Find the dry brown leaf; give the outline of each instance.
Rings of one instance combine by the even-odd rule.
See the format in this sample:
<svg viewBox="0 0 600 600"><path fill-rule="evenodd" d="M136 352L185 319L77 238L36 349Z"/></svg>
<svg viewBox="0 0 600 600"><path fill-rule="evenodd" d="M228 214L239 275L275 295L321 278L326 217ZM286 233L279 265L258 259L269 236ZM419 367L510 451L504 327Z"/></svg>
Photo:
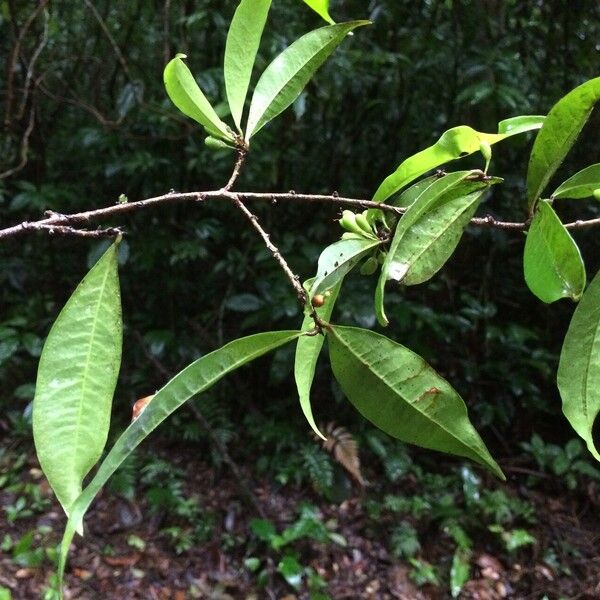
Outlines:
<svg viewBox="0 0 600 600"><path fill-rule="evenodd" d="M360 464L360 459L358 453L358 444L350 432L342 426L337 426L332 421L320 429L325 433L327 440L321 440L323 446L333 457L354 479L361 487L365 487L365 481L362 475Z"/></svg>

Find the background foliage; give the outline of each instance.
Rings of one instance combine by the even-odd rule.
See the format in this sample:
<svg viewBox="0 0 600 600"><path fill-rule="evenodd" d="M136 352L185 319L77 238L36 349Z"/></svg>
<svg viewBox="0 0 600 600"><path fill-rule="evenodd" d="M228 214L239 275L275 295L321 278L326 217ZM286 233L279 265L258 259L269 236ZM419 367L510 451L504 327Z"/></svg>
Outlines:
<svg viewBox="0 0 600 600"><path fill-rule="evenodd" d="M383 177L404 157L435 141L443 130L460 123L491 132L499 120L518 114L544 114L561 95L600 71L600 6L592 0L569 2L348 0L331 4L334 18L370 18L375 22L336 52L298 101L258 137L239 183L239 189L324 192L336 190L357 197L370 197ZM211 189L224 185L232 166L232 155L206 150L200 130L183 118L166 98L161 78L164 65L177 51L187 53L189 66L214 104L225 98L221 70L226 33L236 3L205 0L176 3L155 1L54 3L36 18L20 45L28 63L43 42L28 95L26 62L16 57L16 76L8 78L17 31L31 14L31 5L0 0L0 54L7 64L0 74L0 100L4 122L0 156L0 174L19 163L22 139L32 122L25 166L0 182L0 221L9 224L39 216L46 209L64 212L115 203L121 193L134 200L172 190ZM531 441L533 433L562 449L572 435L564 424L554 380L560 347L573 307L567 300L546 308L527 291L522 276L523 239L520 234L470 229L443 273L427 284L387 296L392 325L389 335L423 355L463 396L478 427L495 456L515 456L525 443L543 469L555 463ZM226 341L257 330L296 328L302 317L295 297L258 238L227 204L173 206L125 218L128 234L120 253L125 332L124 360L114 405L123 425L129 418L131 403L159 387L167 376ZM0 411L0 428L26 430L39 352L52 320L86 270L107 246L97 243L30 235L0 245ZM333 498L335 473L307 441L307 426L299 410L292 376L292 347L234 376L211 393L206 414L235 457L236 447L253 450L258 474L265 473L283 483L312 480ZM255 207L294 269L305 278L313 275L319 250L339 235L334 207L280 205ZM495 190L485 209L499 216L521 220L524 209L524 167L530 146L525 136L505 143L495 151L491 173L518 173ZM301 33L320 25L318 17L294 0L276 1L259 54L260 68ZM334 419L362 438L366 452L383 452L369 440L369 428L340 397L329 372L322 368L314 386L314 410L319 421ZM371 297L375 280L354 275L344 284L351 290L337 305L338 322L375 327ZM600 121L597 113L558 176L600 159L595 137ZM159 434L165 443L184 438L201 447L209 442L184 413L167 422ZM599 237L592 230L576 232L591 274L600 267ZM563 209L577 219L580 208L573 204ZM410 450L426 464L432 455Z"/></svg>

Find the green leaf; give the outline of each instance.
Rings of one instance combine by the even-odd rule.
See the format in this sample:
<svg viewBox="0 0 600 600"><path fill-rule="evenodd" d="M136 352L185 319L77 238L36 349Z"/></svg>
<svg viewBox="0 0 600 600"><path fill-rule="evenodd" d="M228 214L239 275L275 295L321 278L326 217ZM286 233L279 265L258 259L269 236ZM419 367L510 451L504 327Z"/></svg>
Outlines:
<svg viewBox="0 0 600 600"><path fill-rule="evenodd" d="M527 235L524 253L524 276L530 291L545 303L551 303L562 298L570 298L578 302L585 288L586 276L583 261L578 247L570 234L547 201L542 201L538 204Z"/></svg>
<svg viewBox="0 0 600 600"><path fill-rule="evenodd" d="M456 598L459 596L462 589L469 579L470 575L470 553L457 548L453 556L453 558L450 573L450 588L452 597Z"/></svg>
<svg viewBox="0 0 600 600"><path fill-rule="evenodd" d="M381 240L357 239L348 239L336 242L323 250L318 260L317 276L316 276L310 292L310 297L332 288L351 270L359 263L361 259L381 244Z"/></svg>
<svg viewBox="0 0 600 600"><path fill-rule="evenodd" d="M86 512L94 498L110 477L141 442L171 414L192 397L205 391L229 373L255 359L297 338L301 332L293 331L279 331L260 333L235 340L195 361L170 380L164 387L159 390L137 419L124 431L100 465L96 474L73 505L61 544L59 575L62 581L69 547L75 532L79 527Z"/></svg>
<svg viewBox="0 0 600 600"><path fill-rule="evenodd" d="M298 338L295 357L294 374L301 408L306 419L313 430L318 436L325 440L326 438L317 427L312 411L310 401L310 392L315 372L316 366L324 341L324 336L320 333L316 335L302 336ZM329 322L342 282L341 278L332 289L323 306L315 308L318 317L325 322ZM301 328L303 332L309 331L314 328L314 320L308 313L304 318ZM305 289L312 287L312 281L305 283Z"/></svg>
<svg viewBox="0 0 600 600"><path fill-rule="evenodd" d="M185 54L179 54L167 64L164 71L164 82L167 93L174 104L182 113L200 123L206 130L210 136L235 142L235 136L228 126L221 120L199 87L190 71L183 61Z"/></svg>
<svg viewBox="0 0 600 600"><path fill-rule="evenodd" d="M600 98L600 77L588 81L571 91L557 102L550 111L534 143L529 161L527 177L528 202L530 209L542 194L549 181L574 143L578 135L587 121L595 104Z"/></svg>
<svg viewBox="0 0 600 600"><path fill-rule="evenodd" d="M428 186L424 186L420 194L411 204L398 223L391 245L382 268L375 296L375 311L380 324L386 326L388 322L384 308L385 283L390 280L406 283L406 277L411 285L425 281L441 268L454 250L460 239L464 227L476 209L482 195L490 185L497 183L502 180L495 178L482 178L479 171L459 171L437 179Z"/></svg>
<svg viewBox="0 0 600 600"><path fill-rule="evenodd" d="M332 18L329 13L329 0L302 0L318 14L327 22L334 25L335 21Z"/></svg>
<svg viewBox="0 0 600 600"><path fill-rule="evenodd" d="M600 410L600 271L588 287L574 313L562 347L557 378L558 386L562 400L563 412L574 429L586 443L589 450L596 459L600 462L600 455L595 446L592 433L594 422Z"/></svg>
<svg viewBox="0 0 600 600"><path fill-rule="evenodd" d="M574 175L561 184L551 196L555 199L564 198L577 199L590 197L594 195L594 191L600 187L600 162L587 167Z"/></svg>
<svg viewBox="0 0 600 600"><path fill-rule="evenodd" d="M232 116L237 128L241 133L241 121L246 97L256 56L268 14L271 4L271 0L242 0L235 12L229 30L226 43L224 62L224 76L227 96Z"/></svg>
<svg viewBox="0 0 600 600"><path fill-rule="evenodd" d="M480 437L469 421L465 404L457 392L420 357L407 348L381 335L368 330L349 327L331 326L328 332L331 364L335 376L345 394L362 415L383 431L405 442L440 451L466 457L486 467L500 478L505 479L502 471L489 453Z"/></svg>
<svg viewBox="0 0 600 600"><path fill-rule="evenodd" d="M64 510L69 515L73 503L81 492L82 481L100 457L108 436L112 400L120 367L122 342L122 323L117 258L119 245L113 244L84 278L65 305L52 327L44 346L39 364L33 408L33 431L36 450L41 467Z"/></svg>
<svg viewBox="0 0 600 600"><path fill-rule="evenodd" d="M462 236L464 230L475 213L483 196L487 190L487 186L470 193L460 193L427 212L402 235L402 241L397 247L392 260L394 264L401 265L400 270L405 273L400 281L404 285L416 285L426 281L439 271L454 252Z"/></svg>
<svg viewBox="0 0 600 600"><path fill-rule="evenodd" d="M394 206L407 208L423 193L422 192L441 177L437 175L433 175L419 181L408 188L389 203Z"/></svg>
<svg viewBox="0 0 600 600"><path fill-rule="evenodd" d="M308 33L293 43L272 61L260 78L253 94L246 131L246 141L266 124L293 103L319 68L351 30L370 23L368 21L353 21L320 28Z"/></svg>
<svg viewBox="0 0 600 600"><path fill-rule="evenodd" d="M540 128L544 120L544 116L519 116L499 122L498 134L491 134L479 132L467 126L460 126L447 130L435 144L421 151L402 162L395 172L388 176L379 187L372 199L382 202L425 173L443 164L466 156L480 150L482 141L492 145L514 135Z"/></svg>
<svg viewBox="0 0 600 600"><path fill-rule="evenodd" d="M302 581L303 568L294 556L290 555L286 555L278 563L277 569L284 578L288 584L296 589L300 588Z"/></svg>

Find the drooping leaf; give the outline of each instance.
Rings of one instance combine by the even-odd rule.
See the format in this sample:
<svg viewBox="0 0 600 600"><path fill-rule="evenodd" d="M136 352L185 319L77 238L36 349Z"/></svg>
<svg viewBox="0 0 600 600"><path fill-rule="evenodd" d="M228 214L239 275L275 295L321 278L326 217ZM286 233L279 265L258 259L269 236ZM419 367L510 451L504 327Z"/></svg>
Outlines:
<svg viewBox="0 0 600 600"><path fill-rule="evenodd" d="M346 274L358 264L362 258L381 244L381 240L357 239L347 239L338 241L324 249L319 258L318 265L317 274L310 292L311 297L322 292L332 288L343 279Z"/></svg>
<svg viewBox="0 0 600 600"><path fill-rule="evenodd" d="M358 443L352 434L344 426L339 426L331 422L324 428L328 437L322 442L323 448L329 452L333 457L351 476L361 487L365 486L366 482L362 474L359 454Z"/></svg>
<svg viewBox="0 0 600 600"><path fill-rule="evenodd" d="M243 110L255 60L271 3L271 0L242 0L235 12L228 33L224 61L224 76L227 96L232 116L237 128L241 132L241 123Z"/></svg>
<svg viewBox="0 0 600 600"><path fill-rule="evenodd" d="M499 122L499 130L497 134L479 132L467 126L460 126L447 130L435 144L404 160L397 169L382 182L372 199L382 202L425 173L443 164L469 155L480 150L482 141L492 145L514 135L541 128L544 116L519 116Z"/></svg>
<svg viewBox="0 0 600 600"><path fill-rule="evenodd" d="M350 31L358 27L369 24L369 21L353 21L320 28L303 36L288 47L268 66L260 78L253 94L246 131L246 140L248 140L266 124L293 103L319 68L342 41Z"/></svg>
<svg viewBox="0 0 600 600"><path fill-rule="evenodd" d="M527 235L524 254L524 272L525 280L531 292L544 302L551 303L562 298L570 298L577 302L583 293L586 281L585 267L578 246L549 203L541 200L537 205L536 210Z"/></svg>
<svg viewBox="0 0 600 600"><path fill-rule="evenodd" d="M588 81L571 91L557 102L550 111L534 143L529 161L527 177L528 203L531 208L541 195L550 180L574 143L577 137L588 119L595 104L600 98L600 77Z"/></svg>
<svg viewBox="0 0 600 600"><path fill-rule="evenodd" d="M199 87L190 71L183 61L185 54L179 54L167 64L164 71L164 82L167 93L171 100L180 111L202 125L211 137L234 141L235 137L228 126L221 120Z"/></svg>
<svg viewBox="0 0 600 600"><path fill-rule="evenodd" d="M75 532L79 527L88 508L97 494L110 477L141 442L172 413L188 400L208 389L227 374L264 354L296 339L300 333L295 331L281 331L256 334L235 340L195 361L174 377L162 388L158 391L136 420L124 431L100 465L96 474L72 506L68 522L61 542L59 576L62 582L69 548Z"/></svg>
<svg viewBox="0 0 600 600"><path fill-rule="evenodd" d="M294 375L299 397L300 405L304 415L314 432L322 439L326 439L319 429L312 413L310 398L310 393L317 363L324 341L324 336L320 333L316 335L302 336L298 338L295 357ZM325 322L329 321L342 284L343 276L331 290L330 295L326 298L323 306L315 308L318 317ZM301 327L301 331L306 332L314 328L314 321L310 314L306 314ZM310 292L314 279L305 283L305 288Z"/></svg>
<svg viewBox="0 0 600 600"><path fill-rule="evenodd" d="M64 510L69 515L73 503L81 492L83 479L101 456L108 434L112 401L121 361L122 327L117 255L119 246L113 244L84 278L65 305L51 329L43 349L39 364L33 408L33 431L36 450L41 467Z"/></svg>
<svg viewBox="0 0 600 600"><path fill-rule="evenodd" d="M555 199L565 198L577 199L590 197L594 195L594 191L600 188L600 162L589 166L575 174L560 185L551 196Z"/></svg>
<svg viewBox="0 0 600 600"><path fill-rule="evenodd" d="M384 309L385 283L391 279L402 283L408 276L410 284L420 283L430 277L440 269L455 249L465 225L476 208L481 196L490 185L502 181L497 178L481 177L478 171L460 171L438 178L428 186L424 186L420 194L411 204L398 223L391 245L382 268L375 296L375 313L381 325L389 324Z"/></svg>
<svg viewBox="0 0 600 600"><path fill-rule="evenodd" d="M488 451L480 437L469 421L465 404L456 391L420 357L407 348L381 335L368 330L349 327L332 326L327 335L333 372L344 393L362 415L383 431L406 442L427 448L466 457L484 466L504 480L503 473Z"/></svg>
<svg viewBox="0 0 600 600"><path fill-rule="evenodd" d="M588 287L574 313L562 347L557 378L558 386L562 400L563 412L576 432L582 437L593 456L600 462L600 454L595 446L592 433L594 422L600 411L600 273L598 273Z"/></svg>
<svg viewBox="0 0 600 600"><path fill-rule="evenodd" d="M329 13L329 0L302 0L318 14L327 22L334 25L335 21L332 18Z"/></svg>

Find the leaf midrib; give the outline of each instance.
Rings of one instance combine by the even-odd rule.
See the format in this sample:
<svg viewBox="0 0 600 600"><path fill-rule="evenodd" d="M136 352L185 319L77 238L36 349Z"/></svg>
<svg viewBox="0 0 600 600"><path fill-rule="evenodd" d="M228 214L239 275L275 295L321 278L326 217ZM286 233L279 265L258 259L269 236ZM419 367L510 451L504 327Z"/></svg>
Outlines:
<svg viewBox="0 0 600 600"><path fill-rule="evenodd" d="M424 413L412 403L405 399L398 393L395 390L387 380L377 372L372 369L370 369L372 373L375 373L379 378L393 393L401 398L407 404L413 408L431 422L437 425L449 435L463 446L474 452L474 453L488 464L488 461L483 458L472 446L466 444L458 438L456 436L453 432L449 431L445 426ZM355 353L350 345L346 343L336 334L334 329L333 331L336 338L347 348L352 351L352 354L356 357L358 361L366 367L370 367L369 363L365 361L361 355Z"/></svg>

